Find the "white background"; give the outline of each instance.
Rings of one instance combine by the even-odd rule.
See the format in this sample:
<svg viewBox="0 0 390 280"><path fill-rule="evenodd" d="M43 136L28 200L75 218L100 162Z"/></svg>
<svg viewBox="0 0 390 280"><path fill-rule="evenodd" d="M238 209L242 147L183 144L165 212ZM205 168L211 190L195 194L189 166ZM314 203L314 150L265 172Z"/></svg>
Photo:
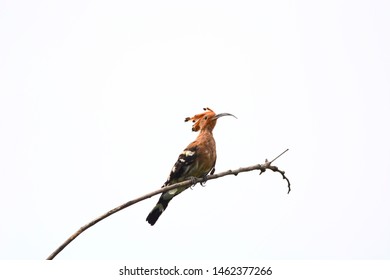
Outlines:
<svg viewBox="0 0 390 280"><path fill-rule="evenodd" d="M58 259L216 260L285 259L390 259L390 150L389 146L390 94L390 3L386 1L75 1L2 1L0 8L0 259L44 259L81 226L118 205L161 186L182 149L197 136L183 118L199 113L205 105L220 113L229 111L239 118L220 118L215 131L218 153L217 172L264 162L265 158L271 159L288 147L289 152L275 162L291 180L292 190L288 196L286 184L280 175L269 171L259 177L255 172L226 177L208 182L205 188L197 186L175 198L154 227L144 220L159 198L149 199L114 215L86 231L59 254Z"/></svg>

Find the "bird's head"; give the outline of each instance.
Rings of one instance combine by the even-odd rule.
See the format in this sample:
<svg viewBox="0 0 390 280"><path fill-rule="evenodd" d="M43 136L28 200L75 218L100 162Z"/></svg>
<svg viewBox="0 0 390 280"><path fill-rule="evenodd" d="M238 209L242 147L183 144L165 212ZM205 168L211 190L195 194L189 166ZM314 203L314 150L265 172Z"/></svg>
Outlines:
<svg viewBox="0 0 390 280"><path fill-rule="evenodd" d="M187 117L184 122L191 121L194 123L192 127L192 131L207 130L212 131L214 128L216 124L218 118L225 116L232 116L236 118L235 116L229 113L227 113L215 114L215 112L209 108L203 108L204 112L196 115L192 117Z"/></svg>

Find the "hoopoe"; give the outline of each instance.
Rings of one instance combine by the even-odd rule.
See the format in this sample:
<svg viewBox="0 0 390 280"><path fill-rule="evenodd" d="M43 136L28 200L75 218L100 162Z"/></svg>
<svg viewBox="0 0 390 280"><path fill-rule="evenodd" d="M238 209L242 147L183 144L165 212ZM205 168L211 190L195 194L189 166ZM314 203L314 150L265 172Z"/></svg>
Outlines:
<svg viewBox="0 0 390 280"><path fill-rule="evenodd" d="M189 121L193 121L192 131L196 132L200 131L195 141L189 144L179 156L170 173L168 178L162 187L166 186L196 177L197 178L205 177L208 173L213 174L215 170L214 168L216 163L216 144L212 132L216 124L218 118L225 116L232 116L236 118L234 115L227 113L216 114L209 108L204 108L204 112L191 117L186 117L185 122ZM158 202L149 214L146 219L150 225L154 225L160 216L167 207L171 199L189 187L181 187L162 193Z"/></svg>

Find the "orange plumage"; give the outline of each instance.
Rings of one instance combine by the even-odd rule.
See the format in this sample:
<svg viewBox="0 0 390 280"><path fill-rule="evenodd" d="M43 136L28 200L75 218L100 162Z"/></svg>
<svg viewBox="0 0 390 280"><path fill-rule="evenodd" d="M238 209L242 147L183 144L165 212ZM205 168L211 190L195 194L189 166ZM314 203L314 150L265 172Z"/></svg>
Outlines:
<svg viewBox="0 0 390 280"><path fill-rule="evenodd" d="M188 117L184 120L193 122L192 130L199 133L195 141L189 144L180 155L170 173L170 174L163 187L189 179L194 177L198 178L207 176L210 172L213 174L217 156L215 140L212 133L218 118L224 116L235 116L228 113L216 114L209 108L204 108L204 112L191 117ZM171 199L189 187L181 187L162 193L158 202L149 214L146 220L152 225L154 225L161 214L167 207Z"/></svg>

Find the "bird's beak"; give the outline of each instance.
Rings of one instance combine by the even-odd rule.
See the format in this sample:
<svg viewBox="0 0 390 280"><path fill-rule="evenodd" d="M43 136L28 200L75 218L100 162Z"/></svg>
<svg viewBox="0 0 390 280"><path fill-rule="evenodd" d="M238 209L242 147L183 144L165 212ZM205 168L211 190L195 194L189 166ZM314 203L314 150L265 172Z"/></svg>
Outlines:
<svg viewBox="0 0 390 280"><path fill-rule="evenodd" d="M237 119L237 117L232 114L228 113L221 113L216 115L212 118L215 120L221 117L226 116L231 116Z"/></svg>

